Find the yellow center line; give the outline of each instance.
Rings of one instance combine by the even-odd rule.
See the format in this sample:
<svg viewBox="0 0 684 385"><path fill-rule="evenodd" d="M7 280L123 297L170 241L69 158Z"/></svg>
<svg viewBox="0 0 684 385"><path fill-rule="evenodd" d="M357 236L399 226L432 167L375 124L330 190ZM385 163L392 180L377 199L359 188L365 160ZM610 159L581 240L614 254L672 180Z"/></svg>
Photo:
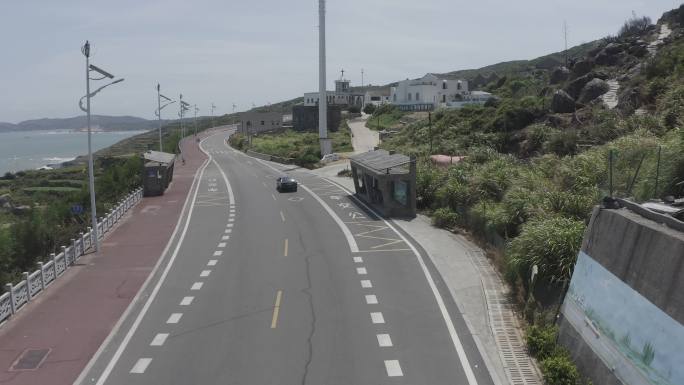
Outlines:
<svg viewBox="0 0 684 385"><path fill-rule="evenodd" d="M285 239L284 246L284 256L287 257L288 255L288 239Z"/></svg>
<svg viewBox="0 0 684 385"><path fill-rule="evenodd" d="M271 329L275 329L277 327L277 323L279 314L280 306L282 295L282 290L278 290L276 296L276 298L273 313L271 325Z"/></svg>

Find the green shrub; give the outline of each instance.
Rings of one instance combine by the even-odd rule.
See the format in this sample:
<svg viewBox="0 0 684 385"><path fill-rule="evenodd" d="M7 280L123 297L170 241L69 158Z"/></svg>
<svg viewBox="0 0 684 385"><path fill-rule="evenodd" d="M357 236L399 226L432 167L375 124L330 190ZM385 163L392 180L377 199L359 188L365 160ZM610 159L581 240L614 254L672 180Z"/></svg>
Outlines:
<svg viewBox="0 0 684 385"><path fill-rule="evenodd" d="M520 235L511 241L508 250L508 258L510 265L522 276L526 278L533 265L537 265L539 269L539 277L552 282L566 281L570 279L574 265L581 243L585 227L584 222L573 219L553 216L538 219L525 223L521 229Z"/></svg>
<svg viewBox="0 0 684 385"><path fill-rule="evenodd" d="M552 132L544 146L545 151L554 153L559 156L575 155L578 151L578 147L577 146L579 138L575 130L565 130L561 131Z"/></svg>
<svg viewBox="0 0 684 385"><path fill-rule="evenodd" d="M623 26L619 29L618 36L620 37L636 35L643 33L651 24L651 19L647 16L639 17L638 18L634 12L633 13L632 17L624 22Z"/></svg>
<svg viewBox="0 0 684 385"><path fill-rule="evenodd" d="M558 331L557 327L553 325L549 326L544 326L532 325L527 329L526 336L527 345L530 353L540 361L545 359L551 356L555 353L557 348L556 341Z"/></svg>
<svg viewBox="0 0 684 385"><path fill-rule="evenodd" d="M348 110L349 113L353 113L357 114L361 112L361 108L358 106L351 105L353 106L349 106L347 110Z"/></svg>
<svg viewBox="0 0 684 385"><path fill-rule="evenodd" d="M458 215L450 210L449 208L439 208L433 213L432 218L432 225L443 228L450 228L456 225L458 221Z"/></svg>
<svg viewBox="0 0 684 385"><path fill-rule="evenodd" d="M237 149L239 150L243 150L247 147L248 141L247 137L245 135L238 133L237 133L230 136L229 142L232 147Z"/></svg>
<svg viewBox="0 0 684 385"><path fill-rule="evenodd" d="M580 376L576 367L567 354L557 354L543 360L541 363L543 377L547 385L575 385L579 384Z"/></svg>
<svg viewBox="0 0 684 385"><path fill-rule="evenodd" d="M377 107L373 104L371 103L369 104L368 104L364 107L363 112L367 114L373 114L375 111Z"/></svg>

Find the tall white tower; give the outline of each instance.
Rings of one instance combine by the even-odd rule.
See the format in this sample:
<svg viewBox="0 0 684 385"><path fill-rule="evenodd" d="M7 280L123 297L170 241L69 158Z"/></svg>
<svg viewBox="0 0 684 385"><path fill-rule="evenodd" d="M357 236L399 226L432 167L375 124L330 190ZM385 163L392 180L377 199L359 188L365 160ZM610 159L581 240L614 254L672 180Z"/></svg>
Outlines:
<svg viewBox="0 0 684 385"><path fill-rule="evenodd" d="M327 102L326 79L326 69L325 26L325 0L319 0L319 135L321 154L323 156L332 153L332 146L327 134Z"/></svg>

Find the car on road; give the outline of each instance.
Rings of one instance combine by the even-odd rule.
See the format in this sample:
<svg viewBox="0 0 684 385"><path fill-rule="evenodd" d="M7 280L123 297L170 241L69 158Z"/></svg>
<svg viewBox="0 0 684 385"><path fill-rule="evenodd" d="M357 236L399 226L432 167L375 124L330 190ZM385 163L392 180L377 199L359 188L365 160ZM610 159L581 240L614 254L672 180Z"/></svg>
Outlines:
<svg viewBox="0 0 684 385"><path fill-rule="evenodd" d="M337 161L340 159L339 155L336 153L330 153L332 154L327 154L322 157L321 161L322 163L326 163L330 162Z"/></svg>
<svg viewBox="0 0 684 385"><path fill-rule="evenodd" d="M276 183L276 187L277 191L282 192L290 191L297 192L298 182L294 178L287 176L282 176L277 178Z"/></svg>

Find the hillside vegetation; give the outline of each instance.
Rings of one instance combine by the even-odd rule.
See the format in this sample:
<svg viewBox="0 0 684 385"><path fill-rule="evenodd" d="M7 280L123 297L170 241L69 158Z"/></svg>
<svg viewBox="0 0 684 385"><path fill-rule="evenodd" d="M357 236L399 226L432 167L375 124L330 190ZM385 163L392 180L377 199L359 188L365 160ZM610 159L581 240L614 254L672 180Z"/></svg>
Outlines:
<svg viewBox="0 0 684 385"><path fill-rule="evenodd" d="M570 68L543 68L514 64L527 70L497 73L483 88L499 97L483 106L469 106L456 110L437 110L432 115L432 125L425 119L403 126L399 132L383 142L381 147L418 156L417 194L419 207L432 217L435 225L451 229L466 229L488 244L528 318L554 341L555 332L544 326L554 319L556 307L570 278L592 208L612 191L614 196L627 197L640 201L671 195L684 196L684 39L683 34L684 10L683 6L664 15L656 27L643 17L628 20L618 34L581 49L582 55L572 57ZM561 348L557 353L539 357L548 383L575 383L552 378L560 373L577 379L577 371L566 365L568 358ZM465 157L460 163L444 168L434 166L428 159L431 154L461 155ZM608 91L608 81L619 84L616 108L609 109L600 96ZM534 292L530 291L529 284L533 264L539 267L539 273ZM661 25L667 23L673 33L657 44ZM398 113L387 106L380 114L391 118ZM613 165L612 187L610 183L609 163Z"/></svg>

